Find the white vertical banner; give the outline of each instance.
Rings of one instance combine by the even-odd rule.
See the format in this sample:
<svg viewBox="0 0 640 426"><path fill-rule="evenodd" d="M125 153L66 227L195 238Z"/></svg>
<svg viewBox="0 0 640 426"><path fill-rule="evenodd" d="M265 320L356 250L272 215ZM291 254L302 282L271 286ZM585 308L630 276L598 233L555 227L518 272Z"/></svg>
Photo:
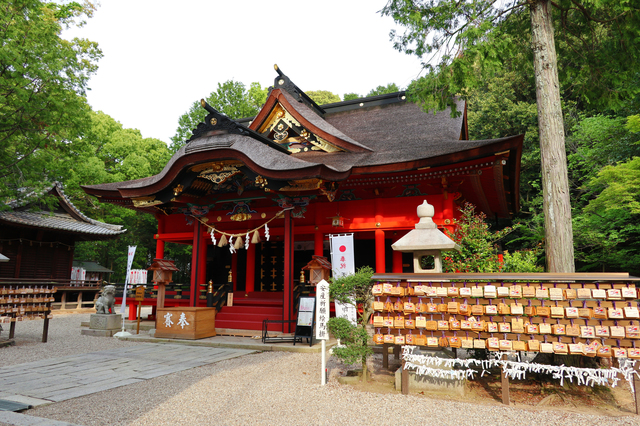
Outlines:
<svg viewBox="0 0 640 426"><path fill-rule="evenodd" d="M126 298L128 286L130 278L130 273L133 261L137 246L128 246L128 250L127 269L125 277L125 281L123 293L121 307L120 312L123 316L125 314L126 306Z"/></svg>
<svg viewBox="0 0 640 426"><path fill-rule="evenodd" d="M332 271L334 277L337 278L344 275L349 275L355 273L353 234L340 234L338 235L330 235Z"/></svg>
<svg viewBox="0 0 640 426"><path fill-rule="evenodd" d="M336 278L347 275L351 275L355 273L354 249L353 234L340 234L336 235L330 235L331 256L333 277ZM355 303L342 304L336 300L334 301L336 317L348 319L353 325L357 325L357 315Z"/></svg>
<svg viewBox="0 0 640 426"><path fill-rule="evenodd" d="M329 318L329 283L323 279L316 285L316 340L328 340L327 322Z"/></svg>

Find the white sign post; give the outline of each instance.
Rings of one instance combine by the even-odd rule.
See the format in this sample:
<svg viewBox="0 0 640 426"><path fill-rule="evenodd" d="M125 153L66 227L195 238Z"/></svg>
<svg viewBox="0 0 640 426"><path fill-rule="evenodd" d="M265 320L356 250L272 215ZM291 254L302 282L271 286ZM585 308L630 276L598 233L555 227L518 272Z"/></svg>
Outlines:
<svg viewBox="0 0 640 426"><path fill-rule="evenodd" d="M130 273L137 246L128 246L128 250L127 269L126 273L120 312L122 316L122 330L114 335L114 337L118 337L131 335L125 331L125 320L126 304L126 300L128 285L130 278Z"/></svg>
<svg viewBox="0 0 640 426"><path fill-rule="evenodd" d="M328 335L327 322L329 318L329 285L324 279L316 285L316 339L321 341L321 385L326 385L326 340L328 340Z"/></svg>

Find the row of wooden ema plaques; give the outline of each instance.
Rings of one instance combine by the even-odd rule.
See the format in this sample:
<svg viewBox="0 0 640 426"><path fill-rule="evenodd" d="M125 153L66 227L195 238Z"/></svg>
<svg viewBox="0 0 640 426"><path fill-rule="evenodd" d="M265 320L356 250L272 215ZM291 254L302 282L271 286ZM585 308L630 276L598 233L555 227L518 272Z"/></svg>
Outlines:
<svg viewBox="0 0 640 426"><path fill-rule="evenodd" d="M374 344L413 345L435 348L446 347L500 351L528 351L563 354L640 359L640 315L638 301L638 291L634 284L618 283L589 284L571 283L456 283L448 282L416 283L402 282L377 282L373 287L373 304Z"/></svg>
<svg viewBox="0 0 640 426"><path fill-rule="evenodd" d="M13 338L15 333L15 324L20 321L44 319L42 342L46 342L48 333L48 323L51 316L51 304L54 300L53 294L58 290L54 284L32 285L7 284L0 286L0 324L10 324L9 338Z"/></svg>

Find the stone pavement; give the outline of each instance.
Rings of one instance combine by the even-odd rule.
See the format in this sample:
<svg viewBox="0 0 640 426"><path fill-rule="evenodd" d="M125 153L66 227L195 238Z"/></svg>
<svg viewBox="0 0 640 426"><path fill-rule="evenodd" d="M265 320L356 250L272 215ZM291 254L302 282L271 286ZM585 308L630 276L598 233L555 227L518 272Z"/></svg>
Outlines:
<svg viewBox="0 0 640 426"><path fill-rule="evenodd" d="M255 351L244 349L179 345L173 344L140 343L139 345L122 348L49 359L0 368L0 399L15 401L35 406L62 401L118 387L248 354ZM17 424L40 424L30 422L29 416L23 416L23 423L15 423L15 413L0 412L0 423Z"/></svg>

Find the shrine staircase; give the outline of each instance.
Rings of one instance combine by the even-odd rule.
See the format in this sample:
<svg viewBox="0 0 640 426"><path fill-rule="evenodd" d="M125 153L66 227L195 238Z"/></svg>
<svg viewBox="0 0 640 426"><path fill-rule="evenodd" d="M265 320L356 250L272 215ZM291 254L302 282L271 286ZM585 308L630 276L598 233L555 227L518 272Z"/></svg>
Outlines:
<svg viewBox="0 0 640 426"><path fill-rule="evenodd" d="M255 330L262 330L262 324L264 319L277 320L281 320L283 313L283 292L234 292L233 306L223 306L220 311L216 314L215 325L216 329ZM268 330L277 331L281 331L283 327L279 324L271 324Z"/></svg>

